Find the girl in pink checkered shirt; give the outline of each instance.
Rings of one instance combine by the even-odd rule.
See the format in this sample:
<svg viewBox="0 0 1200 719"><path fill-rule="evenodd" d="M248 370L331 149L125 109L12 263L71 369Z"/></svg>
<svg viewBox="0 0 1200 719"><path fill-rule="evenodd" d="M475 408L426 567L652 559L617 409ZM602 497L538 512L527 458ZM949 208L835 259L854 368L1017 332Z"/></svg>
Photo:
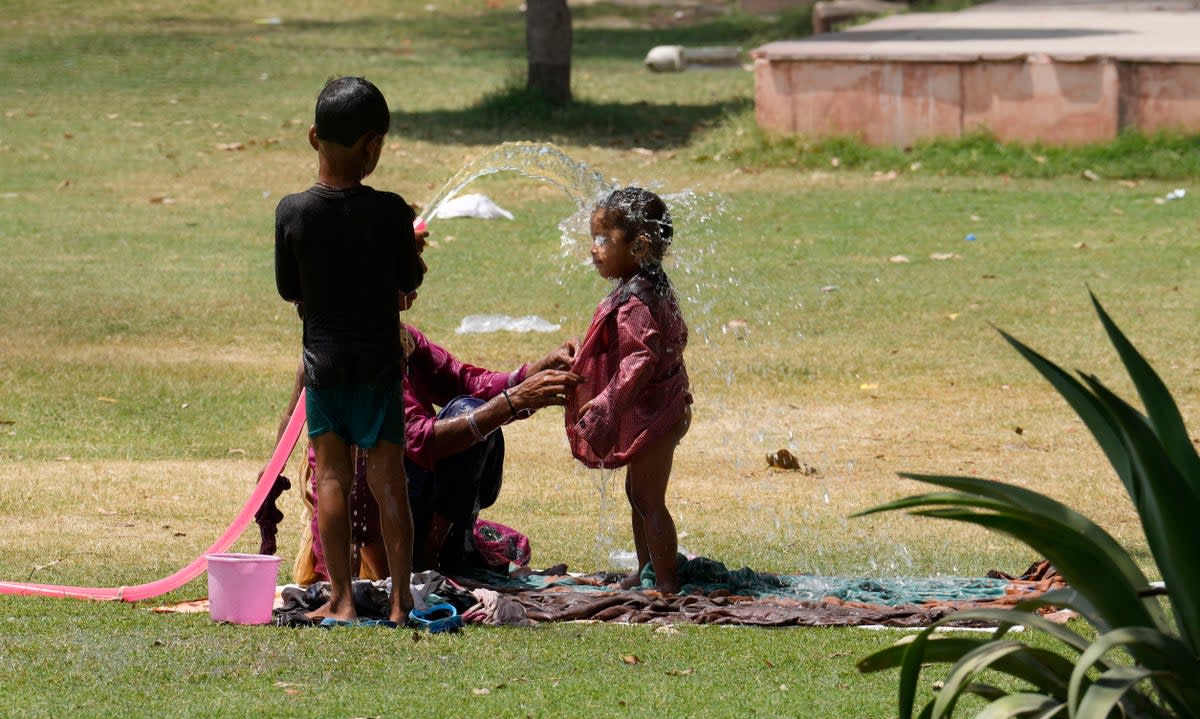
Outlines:
<svg viewBox="0 0 1200 719"><path fill-rule="evenodd" d="M616 190L598 204L591 215L592 261L601 276L615 281L616 287L598 306L571 370L584 378L568 399L565 411L566 432L574 456L590 468L626 468L625 490L631 506L632 527L639 567L621 583L624 588L636 586L647 563L652 566L657 590L672 594L679 590L676 527L664 501L675 449L690 427L692 398L683 358L688 333L674 292L661 264L674 231L669 211L660 196L642 188L628 187Z"/></svg>

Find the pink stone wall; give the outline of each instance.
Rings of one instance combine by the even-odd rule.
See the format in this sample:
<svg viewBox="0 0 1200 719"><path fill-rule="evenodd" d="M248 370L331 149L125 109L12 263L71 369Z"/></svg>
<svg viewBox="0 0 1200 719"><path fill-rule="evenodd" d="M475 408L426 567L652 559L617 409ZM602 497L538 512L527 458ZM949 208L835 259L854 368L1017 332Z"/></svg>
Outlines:
<svg viewBox="0 0 1200 719"><path fill-rule="evenodd" d="M961 95L958 67L949 63L861 63L836 61L770 62L760 58L755 62L756 84L756 115L760 126L783 133L822 136L856 136L869 143L907 145L918 139L960 134Z"/></svg>
<svg viewBox="0 0 1200 719"><path fill-rule="evenodd" d="M858 137L869 144L907 146L920 139L955 136L982 129L1005 141L1073 144L1109 141L1124 127L1148 133L1163 129L1200 131L1200 65L1185 63L1122 63L1103 58L1081 58L1077 61L1054 60L1037 54L1026 58L967 62L793 59L755 59L756 115L760 127L785 134Z"/></svg>
<svg viewBox="0 0 1200 719"><path fill-rule="evenodd" d="M1200 132L1200 65L1188 64L1131 63L1126 65L1122 73L1121 91L1122 125L1148 133L1164 130Z"/></svg>
<svg viewBox="0 0 1200 719"><path fill-rule="evenodd" d="M964 105L962 119L962 132L988 130L1001 141L1040 141L1051 144L1073 144L1105 141L1115 137L1118 130L1118 81L1116 64L1109 62L1060 62L1034 58L1029 61L1002 63L975 63L962 65Z"/></svg>

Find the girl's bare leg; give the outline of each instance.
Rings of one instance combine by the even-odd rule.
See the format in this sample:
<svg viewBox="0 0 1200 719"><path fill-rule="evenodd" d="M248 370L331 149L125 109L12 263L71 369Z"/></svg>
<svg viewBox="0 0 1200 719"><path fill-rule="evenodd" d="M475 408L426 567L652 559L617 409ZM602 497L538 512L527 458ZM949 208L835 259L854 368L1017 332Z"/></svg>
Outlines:
<svg viewBox="0 0 1200 719"><path fill-rule="evenodd" d="M691 413L689 406L682 418L667 434L652 445L629 465L626 476L626 490L632 509L632 527L640 565L649 560L655 568L656 588L665 593L677 593L680 585L676 563L677 545L677 530L665 503L665 494L673 462L673 455L676 447L690 427Z"/></svg>
<svg viewBox="0 0 1200 719"><path fill-rule="evenodd" d="M353 460L350 446L335 433L327 432L311 439L316 458L317 516L330 584L330 600L306 616L315 619L330 617L352 621L356 616L351 589L351 529L348 505L354 474Z"/></svg>
<svg viewBox="0 0 1200 719"><path fill-rule="evenodd" d="M367 454L366 479L380 510L380 527L386 554L389 575L392 580L391 609L390 620L401 624L405 622L413 606L411 583L413 532L412 519L408 498L403 445L381 439Z"/></svg>

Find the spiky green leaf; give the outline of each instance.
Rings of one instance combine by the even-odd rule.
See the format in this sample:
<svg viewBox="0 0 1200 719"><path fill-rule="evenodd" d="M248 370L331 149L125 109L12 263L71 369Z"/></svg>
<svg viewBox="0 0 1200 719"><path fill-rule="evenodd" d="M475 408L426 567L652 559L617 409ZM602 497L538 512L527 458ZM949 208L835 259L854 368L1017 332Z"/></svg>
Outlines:
<svg viewBox="0 0 1200 719"><path fill-rule="evenodd" d="M1200 496L1200 456L1191 440L1177 405L1164 383L1152 367L1118 327L1093 293L1089 293L1094 307L1111 341L1121 358L1145 408L1150 421L1166 452L1196 495Z"/></svg>
<svg viewBox="0 0 1200 719"><path fill-rule="evenodd" d="M975 719L1010 719L1014 717L1027 717L1035 715L1042 717L1052 717L1058 715L1065 710L1067 705L1063 701L1035 693L1012 693L991 703L976 715Z"/></svg>
<svg viewBox="0 0 1200 719"><path fill-rule="evenodd" d="M1128 557L1122 550L1119 555L1113 555L1076 532L1043 516L1015 510L999 513L974 512L967 508L939 508L927 510L916 510L913 514L971 523L997 531L1026 543L1048 559L1061 573L1069 584L1092 599L1095 605L1095 616L1090 618L1102 630L1118 626L1159 626L1156 618L1138 596L1136 591L1146 584L1129 584L1120 571L1121 556L1128 562Z"/></svg>
<svg viewBox="0 0 1200 719"><path fill-rule="evenodd" d="M1069 704L1076 706L1087 685L1086 673L1109 652L1118 647L1123 648L1148 670L1157 674L1156 684L1167 701L1174 706L1200 708L1200 663L1190 649L1178 639L1162 632L1143 627L1123 627L1106 633L1096 639L1080 657L1072 673L1068 690Z"/></svg>
<svg viewBox="0 0 1200 719"><path fill-rule="evenodd" d="M1002 330L998 330L1004 339L1011 345L1059 392L1089 429L1127 490L1132 496L1134 489L1131 480L1128 455L1110 419L1096 398L1076 379L1056 364Z"/></svg>
<svg viewBox="0 0 1200 719"><path fill-rule="evenodd" d="M1103 673L1088 689L1078 704L1071 703L1075 708L1074 715L1075 719L1107 719L1122 701L1130 699L1128 695L1136 689L1137 684L1155 674L1144 667L1129 666L1111 668Z"/></svg>
<svg viewBox="0 0 1200 719"><path fill-rule="evenodd" d="M1115 418L1123 441L1129 449L1132 462L1133 482L1141 487L1142 502L1138 509L1144 532L1152 553L1166 583L1168 594L1186 639L1192 648L1200 647L1200 572L1195 571L1195 548L1200 545L1200 523L1196 520L1200 507L1200 500L1183 479L1164 451L1161 443L1150 427L1142 421L1136 411L1093 377L1087 377L1089 385Z"/></svg>

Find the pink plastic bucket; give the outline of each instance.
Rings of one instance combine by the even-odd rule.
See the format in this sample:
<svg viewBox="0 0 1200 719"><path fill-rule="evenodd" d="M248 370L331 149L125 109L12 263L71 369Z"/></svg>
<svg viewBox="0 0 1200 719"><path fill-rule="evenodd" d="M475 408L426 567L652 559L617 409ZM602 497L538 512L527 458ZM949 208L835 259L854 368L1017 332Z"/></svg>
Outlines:
<svg viewBox="0 0 1200 719"><path fill-rule="evenodd" d="M256 554L223 553L205 555L208 562L208 583L210 614L211 620L241 624L265 624L271 621L278 571L281 560L278 556Z"/></svg>

